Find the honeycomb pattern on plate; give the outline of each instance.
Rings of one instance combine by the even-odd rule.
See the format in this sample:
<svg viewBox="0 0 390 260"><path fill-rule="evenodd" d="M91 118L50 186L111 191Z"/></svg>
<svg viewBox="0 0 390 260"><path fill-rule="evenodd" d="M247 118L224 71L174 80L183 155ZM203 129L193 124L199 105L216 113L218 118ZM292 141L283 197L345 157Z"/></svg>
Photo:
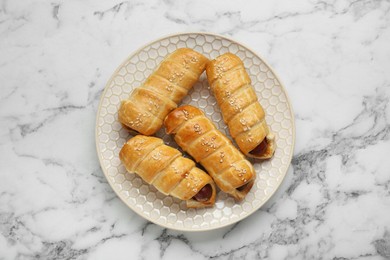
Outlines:
<svg viewBox="0 0 390 260"><path fill-rule="evenodd" d="M120 198L131 208L140 215L149 220L162 226L174 229L191 231L208 230L228 225L243 219L261 207L275 191L281 183L286 173L290 163L293 150L295 133L294 120L288 99L284 89L276 76L266 63L254 53L240 44L221 36L193 33L170 36L147 45L129 57L117 70L107 84L101 100L98 112L96 128L96 138L98 154L103 171L112 187ZM116 119L121 100L127 99L132 90L140 85L147 78L166 55L181 47L191 48L209 57L213 58L226 52L231 52L239 56L243 61L251 78L260 102L266 112L266 120L275 134L277 147L274 157L267 161L251 161L254 165L257 175L254 187L242 202L236 203L233 199L222 192L218 193L216 204L213 208L201 209L187 209L184 202L172 197L163 195L136 175L128 173L120 162L118 154L124 143L131 137ZM210 93L206 77L204 72L199 81L184 99L182 104L190 104L201 108L211 120L216 123L217 127L231 139L215 99ZM166 144L178 148L172 138L162 128L156 135L162 138Z"/></svg>

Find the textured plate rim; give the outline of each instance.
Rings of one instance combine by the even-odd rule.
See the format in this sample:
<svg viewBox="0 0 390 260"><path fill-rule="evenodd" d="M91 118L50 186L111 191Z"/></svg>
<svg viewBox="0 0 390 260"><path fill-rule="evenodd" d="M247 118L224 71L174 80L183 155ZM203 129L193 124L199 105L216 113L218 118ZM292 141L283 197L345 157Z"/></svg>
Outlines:
<svg viewBox="0 0 390 260"><path fill-rule="evenodd" d="M95 120L95 140L96 150L101 168L111 188L124 204L140 216L148 221L165 228L173 230L189 232L195 232L210 231L232 225L247 218L266 204L280 187L284 180L291 165L291 161L295 150L295 144L296 134L295 119L291 101L287 92L279 76L265 59L251 48L229 37L214 33L198 31L186 32L169 34L158 38L141 46L127 56L118 66L112 74L105 85L103 92L101 94ZM198 35L218 37L244 47L258 57L269 69L274 75L279 82L282 89L286 97L286 100L289 106L292 124L292 139L291 150L287 164L287 167L283 175L276 188L269 194L265 198L261 204L246 215L242 217L224 224L216 226L211 226L206 228L192 229L166 225L153 220L149 217L142 214L142 212L132 205L114 188L114 184L110 179L103 164L103 159L99 148L98 133L98 119L106 92L108 89L109 85L113 80L115 76L129 59L146 47L169 38L184 35Z"/></svg>

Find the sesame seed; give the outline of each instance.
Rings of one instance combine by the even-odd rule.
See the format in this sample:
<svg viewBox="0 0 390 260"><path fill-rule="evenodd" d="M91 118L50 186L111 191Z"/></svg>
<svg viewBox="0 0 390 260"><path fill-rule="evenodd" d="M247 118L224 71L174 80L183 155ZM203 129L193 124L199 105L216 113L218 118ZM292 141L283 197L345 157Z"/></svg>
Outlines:
<svg viewBox="0 0 390 260"><path fill-rule="evenodd" d="M170 92L174 91L173 90L173 86L172 85L168 85L167 87L166 85L166 90Z"/></svg>
<svg viewBox="0 0 390 260"><path fill-rule="evenodd" d="M183 56L183 63L182 64L183 68L187 69L188 71L189 67L188 62Z"/></svg>
<svg viewBox="0 0 390 260"><path fill-rule="evenodd" d="M199 61L197 57L192 57L191 60L191 62L195 63Z"/></svg>
<svg viewBox="0 0 390 260"><path fill-rule="evenodd" d="M162 156L161 151L156 152L158 153L152 155L152 158L155 160L161 160L161 154Z"/></svg>
<svg viewBox="0 0 390 260"><path fill-rule="evenodd" d="M223 161L224 156L225 158L225 154L222 150L220 153L220 163L224 162Z"/></svg>
<svg viewBox="0 0 390 260"><path fill-rule="evenodd" d="M197 122L194 126L194 131L199 134L202 134L202 130L199 124Z"/></svg>
<svg viewBox="0 0 390 260"><path fill-rule="evenodd" d="M176 166L172 165L171 168L174 170L175 174L179 174L179 171Z"/></svg>
<svg viewBox="0 0 390 260"><path fill-rule="evenodd" d="M184 109L183 112L186 122L188 119L189 115L188 111Z"/></svg>
<svg viewBox="0 0 390 260"><path fill-rule="evenodd" d="M246 175L246 169L236 167L235 165L231 164L231 165L234 169L234 170L238 172L237 174L238 178L239 176L241 180L245 180L246 183L246 179L242 176L244 176L245 173Z"/></svg>

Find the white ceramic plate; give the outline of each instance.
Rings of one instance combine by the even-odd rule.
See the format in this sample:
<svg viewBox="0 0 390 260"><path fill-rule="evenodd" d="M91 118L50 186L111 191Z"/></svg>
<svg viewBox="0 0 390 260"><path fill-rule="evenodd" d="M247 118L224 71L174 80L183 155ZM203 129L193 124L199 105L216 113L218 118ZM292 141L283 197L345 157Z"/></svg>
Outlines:
<svg viewBox="0 0 390 260"><path fill-rule="evenodd" d="M160 39L146 45L128 57L119 67L108 82L102 95L97 114L96 131L96 139L97 151L103 172L116 194L133 210L141 216L161 226L173 229L187 231L198 231L216 229L240 221L257 210L267 201L280 185L288 169L294 148L295 134L294 118L287 94L280 81L268 64L251 50L232 40L222 36L205 33L185 33L170 36ZM211 59L226 52L234 53L242 59L254 86L260 102L265 110L267 123L276 135L276 143L277 147L274 157L267 161L256 161L250 160L254 165L257 176L254 186L243 201L238 203L222 192L218 193L216 203L213 208L201 209L187 209L184 202L172 197L163 195L134 174L127 173L118 156L120 150L124 143L131 137L118 121L117 114L121 100L128 98L132 90L140 85L147 78L166 55L181 47L191 48L207 56ZM228 131L222 119L219 108L210 92L206 78L204 73L198 82L181 104L190 104L202 109L218 128L230 138ZM164 139L166 144L178 148L170 136L165 134L165 129L163 128L155 135Z"/></svg>

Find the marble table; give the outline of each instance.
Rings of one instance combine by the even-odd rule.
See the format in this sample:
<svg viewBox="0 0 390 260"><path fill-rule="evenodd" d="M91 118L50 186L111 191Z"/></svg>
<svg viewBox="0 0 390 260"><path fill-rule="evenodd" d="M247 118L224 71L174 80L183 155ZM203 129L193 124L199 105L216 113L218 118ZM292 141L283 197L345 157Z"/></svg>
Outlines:
<svg viewBox="0 0 390 260"><path fill-rule="evenodd" d="M356 1L247 1L239 3L235 1L59 1L20 1L2 0L0 7L0 259L179 259L262 259L390 259L390 26L390 1ZM116 67L131 53L144 44L165 35L190 31L206 31L228 36L250 47L268 61L279 75L291 99L296 119L296 145L292 162L282 186L266 205L244 220L234 225L212 231L191 233L168 230L148 222L136 214L118 199L104 177L96 154L94 129L98 102L105 84Z"/></svg>

